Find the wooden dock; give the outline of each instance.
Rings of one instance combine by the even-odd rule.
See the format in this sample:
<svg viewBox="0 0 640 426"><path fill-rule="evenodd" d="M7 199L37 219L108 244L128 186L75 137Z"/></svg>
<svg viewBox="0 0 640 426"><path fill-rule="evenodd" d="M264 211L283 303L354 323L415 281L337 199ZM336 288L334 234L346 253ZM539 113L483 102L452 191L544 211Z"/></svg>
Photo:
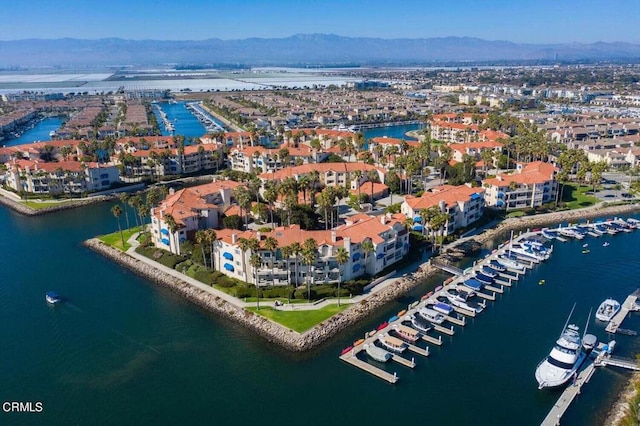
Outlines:
<svg viewBox="0 0 640 426"><path fill-rule="evenodd" d="M453 324L460 326L464 326L466 323L464 316L462 319L454 317L448 315L444 315L445 319Z"/></svg>
<svg viewBox="0 0 640 426"><path fill-rule="evenodd" d="M396 373L392 374L377 367L373 365L358 359L356 355L351 353L347 353L347 354L340 356L340 359L365 371L390 383L394 384L398 381L398 377Z"/></svg>
<svg viewBox="0 0 640 426"><path fill-rule="evenodd" d="M421 338L425 341L432 344L439 346L443 345L442 344L442 337L440 336L439 335L437 339L431 336L424 334L422 334Z"/></svg>
<svg viewBox="0 0 640 426"><path fill-rule="evenodd" d="M496 298L494 293L491 295L484 293L477 291L479 292L475 292L476 296L477 296L480 298L491 301L495 301Z"/></svg>
<svg viewBox="0 0 640 426"><path fill-rule="evenodd" d="M634 292L634 294L628 296L622 305L620 310L611 320L605 328L606 332L611 333L616 333L624 320L629 313L630 312L635 310L635 304L637 300L638 296L635 294L638 292Z"/></svg>
<svg viewBox="0 0 640 426"><path fill-rule="evenodd" d="M412 369L416 366L414 359L409 360L400 356L396 354L392 354L392 356L391 360Z"/></svg>
<svg viewBox="0 0 640 426"><path fill-rule="evenodd" d="M443 327L439 325L434 324L433 326L434 330L439 332L443 334L446 334L452 336L455 334L453 327L449 328Z"/></svg>
<svg viewBox="0 0 640 426"><path fill-rule="evenodd" d="M595 370L595 363L589 358L585 361L585 365L582 369L573 383L568 386L551 409L541 424L541 426L556 426L560 424L560 419L569 407L571 403L580 392L583 384L588 383Z"/></svg>
<svg viewBox="0 0 640 426"><path fill-rule="evenodd" d="M405 342L407 344L408 350L417 354L427 357L429 356L429 348L422 348L412 344Z"/></svg>
<svg viewBox="0 0 640 426"><path fill-rule="evenodd" d="M495 293L501 294L505 292L504 291L503 288L499 288L488 285L485 285L484 288Z"/></svg>

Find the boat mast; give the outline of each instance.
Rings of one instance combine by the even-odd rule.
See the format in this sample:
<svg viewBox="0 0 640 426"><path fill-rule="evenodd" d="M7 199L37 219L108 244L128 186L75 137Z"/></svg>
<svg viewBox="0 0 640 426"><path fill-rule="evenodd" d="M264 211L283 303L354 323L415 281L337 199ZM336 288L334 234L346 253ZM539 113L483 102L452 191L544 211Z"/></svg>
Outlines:
<svg viewBox="0 0 640 426"><path fill-rule="evenodd" d="M575 308L576 304L574 301L574 304L569 315L563 328L561 332L561 334L565 331L568 325Z"/></svg>
<svg viewBox="0 0 640 426"><path fill-rule="evenodd" d="M592 314L592 310L593 308L591 306L590 310L585 327L583 335L583 340L587 333L588 323L589 325L591 314Z"/></svg>

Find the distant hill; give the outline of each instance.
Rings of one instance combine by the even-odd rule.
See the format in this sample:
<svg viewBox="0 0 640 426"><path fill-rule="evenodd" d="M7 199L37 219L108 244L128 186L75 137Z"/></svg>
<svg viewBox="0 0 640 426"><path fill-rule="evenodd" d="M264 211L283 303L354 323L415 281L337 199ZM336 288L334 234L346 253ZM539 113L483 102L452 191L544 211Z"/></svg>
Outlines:
<svg viewBox="0 0 640 426"><path fill-rule="evenodd" d="M30 39L11 41L0 41L0 68L44 66L138 65L227 63L253 65L322 64L356 63L365 64L415 64L439 62L464 61L468 62L555 60L567 61L616 59L640 59L640 45L620 42L584 44L524 44L505 41L489 41L475 38L461 37L406 39L357 38L322 34L300 34L284 38L265 39L253 38L238 40L211 39L199 41L128 40L113 38L92 40L76 39Z"/></svg>

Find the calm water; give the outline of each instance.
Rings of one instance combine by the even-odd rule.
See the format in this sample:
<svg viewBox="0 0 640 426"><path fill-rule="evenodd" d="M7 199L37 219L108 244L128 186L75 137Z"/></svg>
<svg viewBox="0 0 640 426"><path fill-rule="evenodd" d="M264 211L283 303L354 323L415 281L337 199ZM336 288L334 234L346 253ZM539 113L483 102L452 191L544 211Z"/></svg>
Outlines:
<svg viewBox="0 0 640 426"><path fill-rule="evenodd" d="M640 262L632 249L640 245L640 232L591 240L591 254L581 255L582 242L557 243L552 259L535 269L467 325L425 359L418 357L415 370L389 364L402 378L395 387L337 360L341 349L445 279L443 274L310 354L292 355L266 342L231 322L209 314L162 288L152 285L79 245L82 239L117 229L108 203L42 217L27 218L0 207L0 250L3 254L0 272L0 384L1 401L43 401L43 414L0 414L0 424L201 424L234 425L239 424L300 425L354 424L385 425L396 423L398 418L409 424L496 425L538 425L559 394L537 390L533 372L538 362L548 353L574 301L577 305L574 319L583 327L589 310L611 295L621 301L638 286ZM629 375L616 369L599 369L567 415L563 425L598 424L616 392ZM640 350L637 337L619 336L619 355L630 356ZM52 308L44 301L44 293L53 289L69 299L66 303ZM604 339L603 327L592 322L590 330ZM624 327L640 328L640 317L632 317ZM603 240L612 242L608 248L601 247ZM541 278L547 279L544 287L537 284Z"/></svg>
<svg viewBox="0 0 640 426"><path fill-rule="evenodd" d="M19 138L14 138L6 140L1 143L7 146L11 146L40 141L47 141L51 140L49 133L60 128L62 124L62 119L55 117L49 117L39 122L32 128L23 133Z"/></svg>
<svg viewBox="0 0 640 426"><path fill-rule="evenodd" d="M182 135L186 137L201 137L207 133L204 127L192 113L185 106L184 102L180 102L176 103L159 103L160 108L167 114L168 119L172 121L175 128L174 135ZM157 119L163 135L165 136L172 135L165 128L162 119L157 115Z"/></svg>
<svg viewBox="0 0 640 426"><path fill-rule="evenodd" d="M388 126L369 129L364 130L363 132L367 140L376 137L380 137L385 136L393 138L404 139L408 141L414 141L418 139L407 136L406 133L410 131L416 130L421 128L421 124L409 124L411 125Z"/></svg>

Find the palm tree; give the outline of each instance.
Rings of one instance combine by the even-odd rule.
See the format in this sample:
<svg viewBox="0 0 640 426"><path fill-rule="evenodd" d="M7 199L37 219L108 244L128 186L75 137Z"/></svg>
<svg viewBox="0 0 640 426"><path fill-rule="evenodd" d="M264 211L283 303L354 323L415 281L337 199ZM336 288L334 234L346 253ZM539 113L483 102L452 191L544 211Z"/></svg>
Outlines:
<svg viewBox="0 0 640 426"><path fill-rule="evenodd" d="M261 266L262 262L262 260L261 256L257 253L253 253L250 258L250 263L253 268L254 276L254 280L256 289L257 305L257 309L260 310L260 295L258 281L257 268Z"/></svg>
<svg viewBox="0 0 640 426"><path fill-rule="evenodd" d="M338 308L341 305L340 300L340 296L342 276L342 266L349 261L349 254L344 247L339 247L336 252L336 260L339 265L338 269L339 269L338 292Z"/></svg>
<svg viewBox="0 0 640 426"><path fill-rule="evenodd" d="M213 270L215 269L214 262L214 255L213 257L214 250L214 246L216 239L217 241L217 236L216 231L212 229L207 229L209 230L206 230L207 241L210 245L210 253L211 269Z"/></svg>
<svg viewBox="0 0 640 426"><path fill-rule="evenodd" d="M307 266L307 279L308 301L310 301L310 290L313 280L312 267L316 260L316 252L317 244L316 240L312 238L309 238L304 241L303 246L302 255L303 261Z"/></svg>
<svg viewBox="0 0 640 426"><path fill-rule="evenodd" d="M286 267L288 272L289 258L293 255L293 251L291 246L283 246L282 248L281 246L281 251L282 257L286 263ZM289 282L288 291L288 303L291 303L291 281L290 274L288 274L288 284Z"/></svg>
<svg viewBox="0 0 640 426"><path fill-rule="evenodd" d="M264 241L263 245L264 249L269 250L271 253L271 265L272 285L274 281L274 272L276 252L278 247L278 240L271 236L268 236Z"/></svg>
<svg viewBox="0 0 640 426"><path fill-rule="evenodd" d="M177 254L178 252L177 243L175 240L175 233L179 230L179 226L175 220L172 215L168 213L164 215L164 220L171 234L170 245L170 252L171 250L171 243L173 242L176 250L175 253Z"/></svg>
<svg viewBox="0 0 640 426"><path fill-rule="evenodd" d="M238 203L241 210L241 215L244 209L245 222L245 226L249 225L248 224L248 208L251 203L251 195L246 187L242 186L238 186L233 192L233 194Z"/></svg>
<svg viewBox="0 0 640 426"><path fill-rule="evenodd" d="M206 268L207 264L204 247L207 242L209 241L207 231L205 230L198 230L195 235L196 242L200 245L202 253L204 267L205 266Z"/></svg>
<svg viewBox="0 0 640 426"><path fill-rule="evenodd" d="M118 205L114 205L111 209L112 214L117 218L118 226L122 244L123 250L124 248L124 240L120 222L120 217L122 213L122 208Z"/></svg>
<svg viewBox="0 0 640 426"><path fill-rule="evenodd" d="M365 240L364 240L361 246L362 249L364 253L365 259L365 273L367 267L369 254L375 251L375 248L371 240L372 239L367 239Z"/></svg>
<svg viewBox="0 0 640 426"><path fill-rule="evenodd" d="M265 190L263 196L264 200L268 203L270 212L271 223L274 223L273 215L274 205L277 200L278 196L277 187L273 182L269 181L265 186Z"/></svg>
<svg viewBox="0 0 640 426"><path fill-rule="evenodd" d="M299 256L302 252L303 249L301 244L298 241L294 242L290 245L291 253L295 258L295 283L298 284L298 274Z"/></svg>
<svg viewBox="0 0 640 426"><path fill-rule="evenodd" d="M128 212L126 208L127 203L129 198L129 194L125 192L121 192L118 196L122 204L123 210L125 213L127 227L128 230L130 227L128 216Z"/></svg>

